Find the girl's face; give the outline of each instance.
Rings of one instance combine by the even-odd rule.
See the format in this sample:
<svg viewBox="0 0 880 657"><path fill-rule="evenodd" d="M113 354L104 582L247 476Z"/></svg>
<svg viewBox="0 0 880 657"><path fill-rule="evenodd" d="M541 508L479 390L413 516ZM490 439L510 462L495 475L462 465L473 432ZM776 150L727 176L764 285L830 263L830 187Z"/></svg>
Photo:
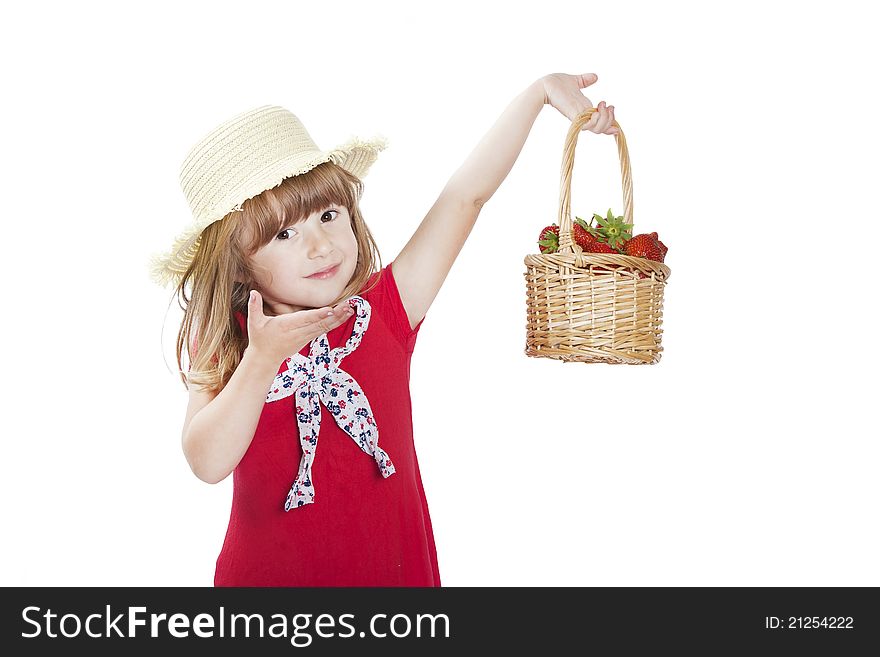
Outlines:
<svg viewBox="0 0 880 657"><path fill-rule="evenodd" d="M358 249L348 210L342 205L333 205L315 213L302 222L286 227L270 242L258 250L250 259L257 269L259 290L264 300L264 314L275 315L330 305L342 292L353 276L357 263ZM319 278L312 275L332 266L336 267L329 277Z"/></svg>

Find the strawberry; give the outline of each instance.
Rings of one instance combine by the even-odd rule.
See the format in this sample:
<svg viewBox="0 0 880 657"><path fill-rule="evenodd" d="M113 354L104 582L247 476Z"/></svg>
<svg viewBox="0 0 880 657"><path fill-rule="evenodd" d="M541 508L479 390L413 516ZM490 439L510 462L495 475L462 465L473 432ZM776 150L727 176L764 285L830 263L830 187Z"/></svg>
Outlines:
<svg viewBox="0 0 880 657"><path fill-rule="evenodd" d="M586 230L589 235L595 240L599 240L599 233L598 228L592 225L593 220L591 218L589 223L583 219L579 217L575 216L574 224L575 223L579 225Z"/></svg>
<svg viewBox="0 0 880 657"><path fill-rule="evenodd" d="M607 243L599 241L594 241L587 246L589 247L585 249L585 252L590 253L612 253L617 254L618 252L607 244ZM597 265L592 265L591 271L598 274L611 273L611 270L605 268Z"/></svg>
<svg viewBox="0 0 880 657"><path fill-rule="evenodd" d="M595 241L589 244L589 248L583 249L587 252L594 253L612 253L616 254L619 252L613 248L608 244L604 242L599 241Z"/></svg>
<svg viewBox="0 0 880 657"><path fill-rule="evenodd" d="M606 217L594 213L593 218L595 218L599 227L597 231L600 240L606 242L613 248L617 249L621 247L623 243L631 237L632 225L624 222L622 216L614 216L610 207Z"/></svg>
<svg viewBox="0 0 880 657"><path fill-rule="evenodd" d="M662 262L664 261L666 253L668 250L666 246L660 241L656 232L653 232L649 234L654 240L656 240L661 253L659 261Z"/></svg>
<svg viewBox="0 0 880 657"><path fill-rule="evenodd" d="M558 242L559 228L555 223L544 228L543 228L539 236L538 244L541 253L555 253L558 248Z"/></svg>
<svg viewBox="0 0 880 657"><path fill-rule="evenodd" d="M583 219L576 217L575 221L572 224L572 237L575 243L579 245L584 252L589 252L590 245L596 243L596 238L592 231L592 228Z"/></svg>
<svg viewBox="0 0 880 657"><path fill-rule="evenodd" d="M661 250L661 257L660 261L663 262L668 249L663 243L664 242L657 240L659 246Z"/></svg>
<svg viewBox="0 0 880 657"><path fill-rule="evenodd" d="M593 229L583 220L578 218L572 224L572 238L574 242L580 246L583 251L588 251L591 244L595 243L596 239L593 233ZM541 253L553 253L557 251L559 247L559 227L555 223L542 229L538 243Z"/></svg>
<svg viewBox="0 0 880 657"><path fill-rule="evenodd" d="M624 243L623 251L626 255L645 258L661 262L663 261L664 254L656 238L657 233L640 234L633 237Z"/></svg>

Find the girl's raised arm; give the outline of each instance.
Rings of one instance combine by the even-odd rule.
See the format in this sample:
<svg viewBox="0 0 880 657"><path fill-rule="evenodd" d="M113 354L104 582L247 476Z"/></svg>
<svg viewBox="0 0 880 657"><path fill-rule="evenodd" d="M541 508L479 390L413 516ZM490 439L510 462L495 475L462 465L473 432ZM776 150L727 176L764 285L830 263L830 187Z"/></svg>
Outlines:
<svg viewBox="0 0 880 657"><path fill-rule="evenodd" d="M483 206L495 192L511 170L522 149L536 118L545 104L550 104L572 120L593 104L579 90L597 81L595 74L572 75L557 73L539 78L515 98L461 166L451 178L414 234L393 262L393 274L412 327L416 326L425 316L470 233ZM585 125L583 129L598 133L614 134L613 114L602 102L597 113Z"/></svg>

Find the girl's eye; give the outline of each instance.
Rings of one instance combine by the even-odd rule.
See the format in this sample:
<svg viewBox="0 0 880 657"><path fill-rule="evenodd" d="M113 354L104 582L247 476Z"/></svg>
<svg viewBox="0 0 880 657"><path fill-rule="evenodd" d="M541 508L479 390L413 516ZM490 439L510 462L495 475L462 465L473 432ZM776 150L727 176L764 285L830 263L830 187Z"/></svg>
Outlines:
<svg viewBox="0 0 880 657"><path fill-rule="evenodd" d="M283 240L290 239L290 234L293 229L288 228L278 234L275 238ZM321 219L330 214L338 215L340 211L334 210L327 210L321 215ZM328 223L335 220L337 216L334 216L326 222L324 223Z"/></svg>

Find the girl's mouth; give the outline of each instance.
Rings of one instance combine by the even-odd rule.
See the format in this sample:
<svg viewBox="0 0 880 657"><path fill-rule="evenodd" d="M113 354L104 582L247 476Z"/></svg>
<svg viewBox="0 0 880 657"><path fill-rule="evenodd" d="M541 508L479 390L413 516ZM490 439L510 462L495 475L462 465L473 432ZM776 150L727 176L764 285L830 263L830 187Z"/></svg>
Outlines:
<svg viewBox="0 0 880 657"><path fill-rule="evenodd" d="M319 279L319 280L331 278L331 277L335 276L339 269L339 265L334 266L334 267L327 271L314 274L306 278L313 279Z"/></svg>

